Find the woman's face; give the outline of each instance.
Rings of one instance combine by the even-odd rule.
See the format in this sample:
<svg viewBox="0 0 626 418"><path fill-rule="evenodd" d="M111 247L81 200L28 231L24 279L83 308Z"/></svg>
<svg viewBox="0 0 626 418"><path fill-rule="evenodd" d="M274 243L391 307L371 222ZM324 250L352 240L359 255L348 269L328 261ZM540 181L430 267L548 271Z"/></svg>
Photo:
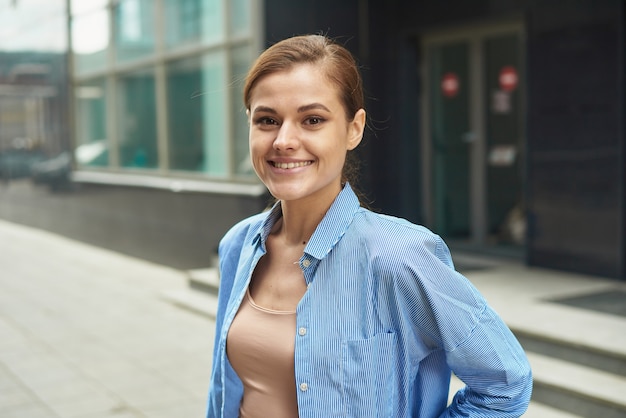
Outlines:
<svg viewBox="0 0 626 418"><path fill-rule="evenodd" d="M361 140L365 122L365 110L359 110L352 121L348 121L336 87L330 82L319 67L312 64L299 64L289 70L270 74L257 81L251 92L249 113L250 127L249 140L251 157L255 171L274 197L284 201L313 199L317 202L332 202L341 189L341 175L347 151L356 147Z"/></svg>

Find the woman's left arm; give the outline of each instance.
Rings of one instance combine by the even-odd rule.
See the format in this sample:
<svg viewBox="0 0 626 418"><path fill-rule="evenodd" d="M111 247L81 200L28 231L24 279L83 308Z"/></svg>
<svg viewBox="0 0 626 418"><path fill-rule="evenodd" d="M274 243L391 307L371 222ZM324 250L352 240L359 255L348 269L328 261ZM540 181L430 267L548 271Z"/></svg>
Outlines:
<svg viewBox="0 0 626 418"><path fill-rule="evenodd" d="M491 308L478 291L468 280L454 271L449 249L439 237L434 253L438 259L449 267L449 271L456 279L451 279L457 297L467 303L467 309L452 308L451 316L457 316L456 324L470 327L470 332L462 331L456 336L466 334L461 341L453 342L456 338L449 339L445 347L447 363L456 376L467 385L454 396L452 403L440 417L465 417L472 416L505 418L521 416L527 410L532 390L532 372L525 353L515 336L497 313ZM452 324L450 329L452 335L458 330ZM450 310L450 300L445 306ZM472 314L463 316L466 310ZM466 321L460 321L461 317L465 317Z"/></svg>
<svg viewBox="0 0 626 418"><path fill-rule="evenodd" d="M464 342L454 349L446 353L448 364L457 377L468 386L458 392L442 417L465 417L469 416L494 417L519 417L527 410L532 390L532 373L524 351L515 337L502 320L490 307L486 306L474 330Z"/></svg>

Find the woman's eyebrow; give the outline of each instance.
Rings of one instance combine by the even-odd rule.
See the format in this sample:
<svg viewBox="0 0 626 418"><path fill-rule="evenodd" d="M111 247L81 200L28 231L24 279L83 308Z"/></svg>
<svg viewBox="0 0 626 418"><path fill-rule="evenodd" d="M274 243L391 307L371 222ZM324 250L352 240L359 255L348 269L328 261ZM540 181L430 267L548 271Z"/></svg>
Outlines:
<svg viewBox="0 0 626 418"><path fill-rule="evenodd" d="M331 113L330 109L324 105L320 103L313 103L305 105L298 108L296 112L301 113L313 110L321 110ZM277 114L278 112L274 109L270 107L261 105L254 108L253 113L264 112L264 113Z"/></svg>
<svg viewBox="0 0 626 418"><path fill-rule="evenodd" d="M320 110L320 109L330 113L331 112L327 107L320 103L313 103L311 104L305 105L298 108L298 112L300 113L305 112L312 110Z"/></svg>
<svg viewBox="0 0 626 418"><path fill-rule="evenodd" d="M274 109L270 107L266 106L257 106L253 111L253 113L264 112L266 113L277 114L277 111Z"/></svg>

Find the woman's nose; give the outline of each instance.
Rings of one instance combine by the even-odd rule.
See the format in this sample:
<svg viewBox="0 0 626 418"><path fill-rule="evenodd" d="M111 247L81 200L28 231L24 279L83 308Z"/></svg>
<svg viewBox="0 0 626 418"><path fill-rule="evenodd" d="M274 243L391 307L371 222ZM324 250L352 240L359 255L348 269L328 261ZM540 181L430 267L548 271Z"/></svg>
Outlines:
<svg viewBox="0 0 626 418"><path fill-rule="evenodd" d="M298 136L298 132L296 128L293 124L288 122L284 122L281 126L273 143L274 149L281 150L296 149L299 143Z"/></svg>

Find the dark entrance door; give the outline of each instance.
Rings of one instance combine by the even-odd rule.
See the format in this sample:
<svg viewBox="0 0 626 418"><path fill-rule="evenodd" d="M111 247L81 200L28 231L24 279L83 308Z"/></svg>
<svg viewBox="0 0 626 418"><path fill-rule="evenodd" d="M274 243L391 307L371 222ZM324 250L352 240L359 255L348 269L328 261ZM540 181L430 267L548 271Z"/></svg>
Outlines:
<svg viewBox="0 0 626 418"><path fill-rule="evenodd" d="M524 118L523 99L524 85L522 51L522 30L517 24L499 27L479 28L471 30L438 34L426 37L424 42L426 83L425 123L424 172L428 220L431 227L446 238L482 246L523 246L525 234L525 214L523 194L524 141L523 122Z"/></svg>

